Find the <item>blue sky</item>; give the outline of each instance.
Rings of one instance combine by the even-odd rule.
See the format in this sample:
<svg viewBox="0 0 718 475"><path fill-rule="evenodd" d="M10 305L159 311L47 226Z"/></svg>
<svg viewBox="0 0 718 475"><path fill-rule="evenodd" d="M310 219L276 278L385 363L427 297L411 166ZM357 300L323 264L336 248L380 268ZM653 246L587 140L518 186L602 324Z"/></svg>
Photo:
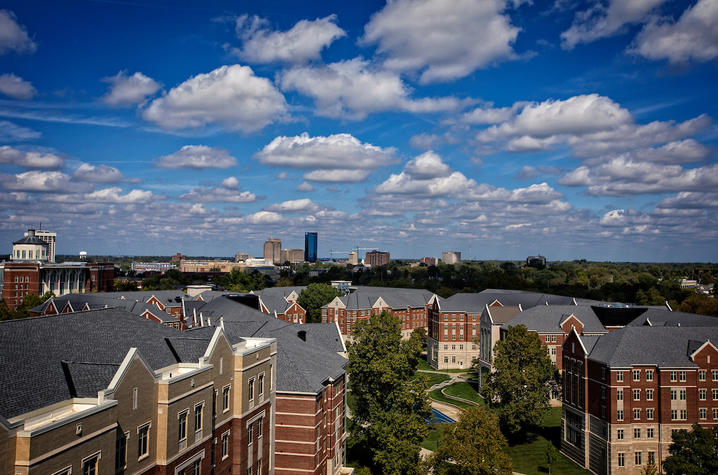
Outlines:
<svg viewBox="0 0 718 475"><path fill-rule="evenodd" d="M520 259L539 252L551 260L718 261L718 87L718 1L669 2L664 0L602 1L453 0L334 2L105 1L45 2L26 0L0 3L0 238L7 248L31 225L58 232L58 253L230 255L240 251L261 255L266 237L281 237L284 247L302 247L304 231L318 231L320 256L357 247L387 250L395 257L439 256L442 250L458 250L475 259Z"/></svg>

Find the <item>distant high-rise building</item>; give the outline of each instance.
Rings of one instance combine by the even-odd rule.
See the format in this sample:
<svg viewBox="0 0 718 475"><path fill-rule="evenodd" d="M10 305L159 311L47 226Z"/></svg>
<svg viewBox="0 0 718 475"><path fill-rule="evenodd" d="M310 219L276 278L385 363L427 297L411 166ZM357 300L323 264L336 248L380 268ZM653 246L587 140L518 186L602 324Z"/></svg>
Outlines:
<svg viewBox="0 0 718 475"><path fill-rule="evenodd" d="M55 262L55 251L56 233L45 230L35 230L34 236L41 239L43 241L48 244L48 260L51 262ZM28 237L28 232L25 232L23 236Z"/></svg>
<svg viewBox="0 0 718 475"><path fill-rule="evenodd" d="M429 266L436 266L438 263L438 259L434 257L424 257L419 261Z"/></svg>
<svg viewBox="0 0 718 475"><path fill-rule="evenodd" d="M281 255L281 239L269 238L264 244L264 260L269 263L270 262L276 264L280 263Z"/></svg>
<svg viewBox="0 0 718 475"><path fill-rule="evenodd" d="M353 251L349 253L348 259L348 263L352 265L358 265L358 255L356 251Z"/></svg>
<svg viewBox="0 0 718 475"><path fill-rule="evenodd" d="M373 250L374 251L367 252L365 258L365 263L370 266L374 267L378 266L387 265L390 260L390 253L381 251Z"/></svg>
<svg viewBox="0 0 718 475"><path fill-rule="evenodd" d="M251 259L255 258L254 257L253 255L242 252L239 252L235 254L235 262L239 262L244 261Z"/></svg>
<svg viewBox="0 0 718 475"><path fill-rule="evenodd" d="M316 232L305 232L305 241L304 260L307 262L314 263L317 259L317 248L318 236Z"/></svg>
<svg viewBox="0 0 718 475"><path fill-rule="evenodd" d="M304 258L304 249L282 249L281 252L281 263L289 262L293 264L302 262Z"/></svg>
<svg viewBox="0 0 718 475"><path fill-rule="evenodd" d="M461 262L461 251L443 251L442 254L442 261L446 264L456 264Z"/></svg>

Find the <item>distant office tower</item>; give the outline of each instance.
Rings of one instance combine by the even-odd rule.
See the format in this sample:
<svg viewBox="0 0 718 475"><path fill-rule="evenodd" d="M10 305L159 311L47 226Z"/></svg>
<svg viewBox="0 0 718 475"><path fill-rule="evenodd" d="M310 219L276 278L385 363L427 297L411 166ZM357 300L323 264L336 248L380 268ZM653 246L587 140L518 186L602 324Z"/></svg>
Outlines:
<svg viewBox="0 0 718 475"><path fill-rule="evenodd" d="M365 258L365 263L373 267L385 265L389 264L390 258L390 253L381 251L373 250L374 251L367 252Z"/></svg>
<svg viewBox="0 0 718 475"><path fill-rule="evenodd" d="M263 257L266 262L270 262L276 264L280 263L281 255L281 239L269 238L264 244L264 253Z"/></svg>
<svg viewBox="0 0 718 475"><path fill-rule="evenodd" d="M348 263L352 265L358 265L358 256L356 251L353 251L349 253L348 259Z"/></svg>
<svg viewBox="0 0 718 475"><path fill-rule="evenodd" d="M424 257L419 261L429 266L436 266L438 263L438 259L434 257Z"/></svg>
<svg viewBox="0 0 718 475"><path fill-rule="evenodd" d="M304 258L304 250L300 249L283 249L281 252L281 263L289 262L293 264L302 262Z"/></svg>
<svg viewBox="0 0 718 475"><path fill-rule="evenodd" d="M56 233L44 230L35 230L35 236L39 238L43 241L48 244L48 260L51 262L55 262L55 249ZM28 237L28 232L25 232L23 236Z"/></svg>
<svg viewBox="0 0 718 475"><path fill-rule="evenodd" d="M461 252L457 251L443 251L442 254L442 261L446 264L455 264L461 262Z"/></svg>
<svg viewBox="0 0 718 475"><path fill-rule="evenodd" d="M305 232L305 243L304 260L307 262L314 263L317 259L317 248L318 236L316 232Z"/></svg>

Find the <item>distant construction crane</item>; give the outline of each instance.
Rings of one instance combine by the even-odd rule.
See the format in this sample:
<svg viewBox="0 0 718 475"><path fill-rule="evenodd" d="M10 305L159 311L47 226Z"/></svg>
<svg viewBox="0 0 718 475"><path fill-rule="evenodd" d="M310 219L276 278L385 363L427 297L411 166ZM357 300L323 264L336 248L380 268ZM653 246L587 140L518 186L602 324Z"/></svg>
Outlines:
<svg viewBox="0 0 718 475"><path fill-rule="evenodd" d="M349 251L336 251L332 249L330 249L330 258L331 258L336 254L342 254L347 255L351 253L352 252L356 252L357 256L359 255L359 251L364 250L372 250L376 248L363 248L356 246L358 247L353 248Z"/></svg>

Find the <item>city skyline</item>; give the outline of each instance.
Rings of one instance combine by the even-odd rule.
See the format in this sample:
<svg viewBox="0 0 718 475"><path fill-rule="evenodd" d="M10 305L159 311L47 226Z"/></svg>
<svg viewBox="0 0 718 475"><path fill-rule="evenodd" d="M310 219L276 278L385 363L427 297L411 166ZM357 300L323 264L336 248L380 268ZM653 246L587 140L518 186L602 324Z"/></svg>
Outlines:
<svg viewBox="0 0 718 475"><path fill-rule="evenodd" d="M6 252L30 226L56 232L58 255L174 255L232 256L239 251L259 255L267 237L282 238L282 248L302 248L304 232L319 233L318 257L329 257L329 250L376 249L400 258L440 257L442 251L457 250L467 259L522 259L539 253L551 260L718 262L718 104L716 87L718 4L707 0L684 2L646 1L626 9L624 2L484 1L361 2L355 5L223 2L72 2L10 1L0 13L0 166L0 236Z"/></svg>

